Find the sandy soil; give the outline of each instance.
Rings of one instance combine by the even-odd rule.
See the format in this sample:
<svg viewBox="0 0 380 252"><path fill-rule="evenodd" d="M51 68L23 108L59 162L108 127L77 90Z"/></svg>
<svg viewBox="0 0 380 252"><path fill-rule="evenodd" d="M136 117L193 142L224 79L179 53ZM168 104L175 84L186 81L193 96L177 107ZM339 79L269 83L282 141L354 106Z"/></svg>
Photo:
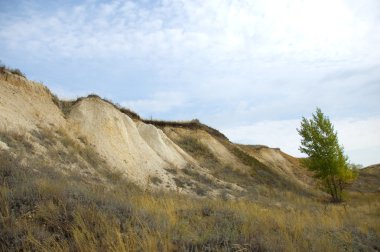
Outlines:
<svg viewBox="0 0 380 252"><path fill-rule="evenodd" d="M20 132L33 130L39 127L65 127L65 120L60 110L52 101L52 97L47 88L40 84L28 81L25 78L10 74L0 74L0 130Z"/></svg>

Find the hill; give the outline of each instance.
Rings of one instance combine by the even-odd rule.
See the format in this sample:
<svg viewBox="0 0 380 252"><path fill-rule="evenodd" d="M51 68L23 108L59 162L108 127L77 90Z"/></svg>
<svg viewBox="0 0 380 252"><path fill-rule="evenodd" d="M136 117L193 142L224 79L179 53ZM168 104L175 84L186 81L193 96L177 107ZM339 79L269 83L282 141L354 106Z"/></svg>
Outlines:
<svg viewBox="0 0 380 252"><path fill-rule="evenodd" d="M354 191L365 193L371 193L380 192L380 164L375 164L377 165L372 165L359 170L359 175L357 180L351 185L350 189Z"/></svg>
<svg viewBox="0 0 380 252"><path fill-rule="evenodd" d="M260 185L267 185L296 192L308 191L309 187L293 174L301 167L297 164L276 167L252 154L241 146L231 143L222 133L203 124L196 120L185 122L172 122L145 120L140 118L137 114L96 95L79 98L74 101L61 101L44 86L27 80L4 70L1 76L0 96L1 100L0 131L12 135L20 135L31 144L33 152L28 153L29 158L44 159L59 163L63 170L68 169L55 157L49 157L49 152L69 153L71 148L61 141L70 142L78 148L90 149L109 166L110 170L119 173L128 180L141 187L156 190L178 191L182 193L203 196L217 197L223 195L229 197L239 197L254 192L244 187L256 187ZM72 153L72 158L76 157L91 170L93 165L77 153ZM80 170L76 161L70 164L70 170ZM2 140L2 145L6 146L10 143ZM54 143L44 141L54 139ZM277 158L286 154L279 153ZM276 155L272 153L267 157Z"/></svg>
<svg viewBox="0 0 380 252"><path fill-rule="evenodd" d="M1 67L0 77L0 251L231 251L324 251L355 250L376 251L380 246L379 210L380 204L377 190L373 191L367 184L377 182L372 167L361 171L363 181L353 187L361 189L364 182L369 189L360 194L352 192L352 200L345 205L332 205L327 203L325 194L318 189L310 173L304 169L298 160L277 149L260 146L241 145L230 142L222 133L196 120L181 122L172 122L145 120L133 112L96 95L91 95L71 101L63 101L54 95L42 84L30 81L17 72Z"/></svg>

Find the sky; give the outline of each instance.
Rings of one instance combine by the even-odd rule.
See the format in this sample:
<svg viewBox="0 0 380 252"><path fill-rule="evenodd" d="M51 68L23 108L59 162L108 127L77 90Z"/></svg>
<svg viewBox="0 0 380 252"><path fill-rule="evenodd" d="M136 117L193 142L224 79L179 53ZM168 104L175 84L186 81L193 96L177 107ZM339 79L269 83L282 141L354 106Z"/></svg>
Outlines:
<svg viewBox="0 0 380 252"><path fill-rule="evenodd" d="M98 1L93 0L75 1L12 1L0 0L0 59L3 64L20 69L30 79L44 83L61 98L68 99L94 93L134 110L146 118L173 120L189 120L196 118L224 133L231 141L247 144L260 144L276 147L294 156L301 157L299 150L300 140L297 131L302 117L309 118L318 106L331 119L338 133L338 137L352 163L367 165L380 163L380 0L318 0L313 1L303 0L274 1L270 0L224 0Z"/></svg>

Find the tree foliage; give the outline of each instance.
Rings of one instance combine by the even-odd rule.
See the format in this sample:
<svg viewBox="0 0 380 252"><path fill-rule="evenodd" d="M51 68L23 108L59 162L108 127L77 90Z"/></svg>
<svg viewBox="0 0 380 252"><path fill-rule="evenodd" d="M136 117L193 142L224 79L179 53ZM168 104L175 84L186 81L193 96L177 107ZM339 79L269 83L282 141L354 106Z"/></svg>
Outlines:
<svg viewBox="0 0 380 252"><path fill-rule="evenodd" d="M343 191L347 184L355 179L356 173L349 167L348 158L344 153L343 147L338 142L337 132L335 131L333 126L328 117L327 117L322 113L321 109L317 108L311 119L302 118L300 129L296 129L302 138L301 141L300 151L308 156L303 162L306 167L313 171L314 171L315 177L319 179L324 189L331 195L334 202L340 202L343 198Z"/></svg>

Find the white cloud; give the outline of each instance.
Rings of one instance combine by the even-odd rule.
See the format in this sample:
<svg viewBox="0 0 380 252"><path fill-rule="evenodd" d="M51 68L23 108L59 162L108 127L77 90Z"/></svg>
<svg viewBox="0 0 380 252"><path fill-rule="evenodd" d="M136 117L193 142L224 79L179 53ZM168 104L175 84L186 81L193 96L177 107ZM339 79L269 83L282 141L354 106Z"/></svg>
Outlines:
<svg viewBox="0 0 380 252"><path fill-rule="evenodd" d="M361 150L366 149L380 147L380 117L371 117L373 118L361 119L354 119L350 118L342 120L335 121L335 127L338 132L338 137L340 141L345 147L349 151ZM377 160L380 162L380 152Z"/></svg>
<svg viewBox="0 0 380 252"><path fill-rule="evenodd" d="M306 1L295 0L278 2L265 0L253 1L246 0L236 1L221 0L199 1L185 1L167 0L156 3L127 1L112 1L105 3L94 1L85 1L78 4L49 12L35 8L19 15L12 13L1 13L0 44L31 57L47 59L62 58L66 60L117 61L117 65L105 67L148 69L158 74L162 81L167 83L167 79L176 74L178 78L172 78L182 84L181 89L190 90L191 94L207 101L211 99L241 99L241 96L263 96L271 98L284 91L284 99L291 99L287 95L292 92L301 99L305 99L310 89L316 89L316 80L321 78L326 69L342 69L348 66L358 68L379 63L380 55L380 28L377 24L379 20L375 10L379 2L367 0L364 4L356 4L338 0ZM318 100L330 98L330 95L321 95L323 88L318 87ZM331 103L329 99L322 103ZM186 89L185 84L192 87Z"/></svg>
<svg viewBox="0 0 380 252"><path fill-rule="evenodd" d="M284 2L272 1L232 1L222 0L200 1L168 1L152 4L140 4L136 2L125 2L115 1L100 4L91 0L68 8L47 13L34 10L27 12L28 16L14 17L8 20L7 15L3 14L0 38L9 45L46 53L47 55L56 54L67 57L80 57L91 58L124 56L158 60L179 60L185 56L197 61L197 63L206 61L211 63L235 60L243 61L247 63L265 59L278 61L282 59L299 61L332 60L352 58L359 60L378 57L380 53L376 46L380 43L380 29L377 25L376 12L369 12L371 8L379 7L376 1L367 1L365 14L355 10L357 6L352 6L344 1L302 1L296 0ZM373 49L371 55L363 55L369 48Z"/></svg>
<svg viewBox="0 0 380 252"><path fill-rule="evenodd" d="M343 119L332 121L338 134L339 142L344 146L345 150L349 157L351 162L367 165L376 163L380 163L380 117L373 117L364 119ZM245 126L234 127L222 130L223 133L233 141L246 144L260 144L267 145L271 147L278 147L287 153L296 156L304 156L298 150L300 142L300 138L296 130L300 125L300 120L284 120L280 121L270 121L260 122Z"/></svg>
<svg viewBox="0 0 380 252"><path fill-rule="evenodd" d="M61 85L57 84L58 85L54 85L50 86L50 90L61 99L64 100L74 100L78 98L79 97L84 97L90 94L95 94L98 92L93 91L77 89L75 91L73 90L69 90L62 87Z"/></svg>
<svg viewBox="0 0 380 252"><path fill-rule="evenodd" d="M222 130L223 133L233 141L235 142L247 144L259 144L266 145L270 147L278 147L282 149L292 155L299 156L298 148L300 140L296 129L299 125L299 120L282 120L280 121L265 121L256 123L249 125L244 126L240 126Z"/></svg>
<svg viewBox="0 0 380 252"><path fill-rule="evenodd" d="M144 115L151 115L151 113L163 112L167 112L174 109L185 105L186 101L184 94L177 92L159 92L146 99L129 100L121 103L124 106Z"/></svg>

